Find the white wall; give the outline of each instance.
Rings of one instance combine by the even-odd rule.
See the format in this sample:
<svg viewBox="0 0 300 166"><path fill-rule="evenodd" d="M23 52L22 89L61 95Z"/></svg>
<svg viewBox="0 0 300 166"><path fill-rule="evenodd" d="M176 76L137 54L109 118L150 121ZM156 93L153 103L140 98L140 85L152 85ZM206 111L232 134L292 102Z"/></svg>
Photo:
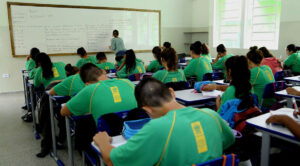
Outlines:
<svg viewBox="0 0 300 166"><path fill-rule="evenodd" d="M299 34L300 30L300 14L299 10L300 2L299 0L282 0L281 19L280 29L279 44L279 49L277 50L271 50L271 51L274 55L278 57L283 56L281 57L285 59L287 57L285 53L285 49L288 44L293 44L300 45L300 38ZM206 0L209 1L209 8L211 12L209 12L209 43L211 52L213 56L216 56L216 49L212 47L213 43L212 38L213 40L213 10L214 0ZM228 53L236 55L244 55L246 54L248 50L246 49L228 49Z"/></svg>
<svg viewBox="0 0 300 166"><path fill-rule="evenodd" d="M183 33L192 27L192 19L193 0L121 0L51 0L9 0L9 1L33 3L59 4L72 5L98 6L115 7L161 10L162 14L162 42L166 41L170 41L177 52L185 52L184 43L185 37ZM7 0L1 0L0 3L0 93L5 92L20 91L23 89L22 84L21 71L24 67L25 62L25 58L12 58L9 33L7 10L6 4ZM60 56L58 57L52 57L52 61L61 61L74 64L78 60L78 56ZM151 53L143 53L136 55L142 59L147 63L153 58ZM10 74L10 78L1 78L4 73ZM114 57L113 55L108 55L109 61L113 61ZM202 22L208 22L204 18Z"/></svg>

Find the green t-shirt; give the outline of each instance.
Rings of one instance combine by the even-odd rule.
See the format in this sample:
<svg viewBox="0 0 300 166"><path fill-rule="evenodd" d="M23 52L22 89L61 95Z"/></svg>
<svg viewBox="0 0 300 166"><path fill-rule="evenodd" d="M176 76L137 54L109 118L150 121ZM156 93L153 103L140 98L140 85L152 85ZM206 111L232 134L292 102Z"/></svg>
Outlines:
<svg viewBox="0 0 300 166"><path fill-rule="evenodd" d="M210 63L212 63L212 59L210 54L202 54L201 56L206 58Z"/></svg>
<svg viewBox="0 0 300 166"><path fill-rule="evenodd" d="M153 72L153 73L158 71L162 68L164 67L157 61L159 60L154 60L148 65L147 70L147 71L152 72Z"/></svg>
<svg viewBox="0 0 300 166"><path fill-rule="evenodd" d="M165 84L171 82L186 82L186 78L184 72L180 69L176 70L178 71L174 71L170 72L166 70L162 70L158 71L155 73L154 73L152 77L153 77L159 80L163 83Z"/></svg>
<svg viewBox="0 0 300 166"><path fill-rule="evenodd" d="M136 108L137 106L136 100L134 95L134 91L135 85L127 79L110 79L112 80L99 81L98 83L89 85L83 89L67 103L67 108L71 111L73 115L78 116L86 114L91 113L96 123L96 125L99 117L105 114L123 111L130 110Z"/></svg>
<svg viewBox="0 0 300 166"><path fill-rule="evenodd" d="M58 80L62 80L66 78L65 64L61 62L56 62L58 63L52 63L53 67L52 68L53 73L53 77L49 78L44 78L42 73L42 69L41 67L37 68L36 73L34 79L34 85L35 87L39 87L43 85L45 88L53 81Z"/></svg>
<svg viewBox="0 0 300 166"><path fill-rule="evenodd" d="M139 73L146 73L144 65L140 62L138 62L137 60L136 65L135 69L134 69L130 71L126 71L126 66L125 64L121 70L117 72L117 76L120 78L126 78L130 76L131 75Z"/></svg>
<svg viewBox="0 0 300 166"><path fill-rule="evenodd" d="M191 107L186 107L186 108L170 111L164 116L157 119L154 119L149 122L136 134L127 141L127 143L118 147L113 149L110 153L110 158L114 166L139 166L146 165L152 166L158 164L161 158L160 166L172 166L176 165L181 166L190 166L193 164L198 164L221 157L223 153L223 150L229 147L235 142L235 138L231 129L217 113L209 109L205 108L199 110Z"/></svg>
<svg viewBox="0 0 300 166"><path fill-rule="evenodd" d="M284 62L284 63L287 67L291 67L291 70L294 72L300 73L300 53L298 52L296 53L295 53L289 56Z"/></svg>
<svg viewBox="0 0 300 166"><path fill-rule="evenodd" d="M75 66L79 68L81 68L84 64L89 63L97 64L98 62L94 60L96 59L91 56L87 57L89 58L80 58L77 62Z"/></svg>
<svg viewBox="0 0 300 166"><path fill-rule="evenodd" d="M96 66L100 69L106 70L110 70L115 69L115 65L114 64L109 62L104 62L106 63L97 64Z"/></svg>
<svg viewBox="0 0 300 166"><path fill-rule="evenodd" d="M265 89L266 85L270 83L275 82L275 80L271 70L268 66L261 66L253 68L249 71L251 71L251 77L250 81L252 86L252 91L251 89L252 94L255 94L258 98L259 103L261 104L262 97Z"/></svg>
<svg viewBox="0 0 300 166"><path fill-rule="evenodd" d="M29 79L34 79L37 69L38 68L34 68L30 71L29 75Z"/></svg>
<svg viewBox="0 0 300 166"><path fill-rule="evenodd" d="M117 38L113 38L111 41L111 48L115 53L116 54L121 51L125 51L126 49L124 45L124 43L122 39L123 38L118 37Z"/></svg>
<svg viewBox="0 0 300 166"><path fill-rule="evenodd" d="M225 56L220 58L216 63L212 65L213 69L221 69L223 71L225 79L226 77L226 70L225 63L227 59L233 56L234 55L227 55Z"/></svg>
<svg viewBox="0 0 300 166"><path fill-rule="evenodd" d="M26 63L25 65L25 69L28 71L29 71L35 68L36 66L35 61L33 59L29 59Z"/></svg>
<svg viewBox="0 0 300 166"><path fill-rule="evenodd" d="M221 103L220 107L218 111L219 112L222 105L226 103L228 101L234 99L236 99L235 92L235 87L233 86L229 86L223 94L221 98Z"/></svg>
<svg viewBox="0 0 300 166"><path fill-rule="evenodd" d="M70 97L74 95L84 88L85 86L85 85L81 79L79 74L75 74L75 75L70 76L65 79L61 82L55 86L54 85L54 90L57 96L70 96Z"/></svg>
<svg viewBox="0 0 300 166"><path fill-rule="evenodd" d="M186 77L190 77L195 76L197 77L197 81L201 81L203 80L203 76L207 73L213 73L213 71L211 65L209 61L206 57L198 57L200 58L192 59L190 62L188 66L184 69L184 73Z"/></svg>

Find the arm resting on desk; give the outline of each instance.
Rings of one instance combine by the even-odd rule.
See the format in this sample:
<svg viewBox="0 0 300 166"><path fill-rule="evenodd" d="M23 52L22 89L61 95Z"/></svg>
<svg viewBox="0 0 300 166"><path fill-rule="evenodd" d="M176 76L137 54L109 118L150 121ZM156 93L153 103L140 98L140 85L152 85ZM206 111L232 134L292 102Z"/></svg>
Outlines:
<svg viewBox="0 0 300 166"><path fill-rule="evenodd" d="M274 115L270 117L266 120L267 125L268 124L271 123L282 124L286 126L296 137L300 139L300 124L298 123L290 117L285 115Z"/></svg>
<svg viewBox="0 0 300 166"><path fill-rule="evenodd" d="M62 116L68 116L72 115L72 114L66 104L62 107L60 114L61 113Z"/></svg>
<svg viewBox="0 0 300 166"><path fill-rule="evenodd" d="M51 88L49 92L50 95L52 96L56 96L56 91L55 93L54 88Z"/></svg>
<svg viewBox="0 0 300 166"><path fill-rule="evenodd" d="M100 148L101 154L105 162L108 166L113 166L113 164L110 158L110 153L113 148L114 148L110 143L111 138L110 138L106 132L99 132L99 133L95 135L93 139L97 146Z"/></svg>

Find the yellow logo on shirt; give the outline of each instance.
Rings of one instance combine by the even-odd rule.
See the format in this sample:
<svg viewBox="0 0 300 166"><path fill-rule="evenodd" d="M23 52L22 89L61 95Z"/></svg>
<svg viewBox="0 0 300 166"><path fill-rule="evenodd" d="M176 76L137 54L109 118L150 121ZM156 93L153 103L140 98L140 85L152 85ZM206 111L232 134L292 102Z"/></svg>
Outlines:
<svg viewBox="0 0 300 166"><path fill-rule="evenodd" d="M177 78L173 77L175 78L172 78L172 82L177 82Z"/></svg>
<svg viewBox="0 0 300 166"><path fill-rule="evenodd" d="M197 145L198 152L199 154L204 152L208 151L207 144L204 132L203 133L203 129L200 122L198 120L197 122L191 123L191 124L195 138Z"/></svg>
<svg viewBox="0 0 300 166"><path fill-rule="evenodd" d="M52 69L54 77L56 78L60 76L56 67L53 67Z"/></svg>
<svg viewBox="0 0 300 166"><path fill-rule="evenodd" d="M139 72L139 73L143 73L143 72L140 66L137 67L137 68Z"/></svg>
<svg viewBox="0 0 300 166"><path fill-rule="evenodd" d="M274 80L273 79L269 71L265 71L270 81Z"/></svg>
<svg viewBox="0 0 300 166"><path fill-rule="evenodd" d="M209 67L206 61L205 63L206 69L209 70Z"/></svg>
<svg viewBox="0 0 300 166"><path fill-rule="evenodd" d="M112 93L113 97L115 103L119 103L123 101L122 100L117 86L112 87L110 88Z"/></svg>
<svg viewBox="0 0 300 166"><path fill-rule="evenodd" d="M105 70L109 70L109 66L105 66Z"/></svg>

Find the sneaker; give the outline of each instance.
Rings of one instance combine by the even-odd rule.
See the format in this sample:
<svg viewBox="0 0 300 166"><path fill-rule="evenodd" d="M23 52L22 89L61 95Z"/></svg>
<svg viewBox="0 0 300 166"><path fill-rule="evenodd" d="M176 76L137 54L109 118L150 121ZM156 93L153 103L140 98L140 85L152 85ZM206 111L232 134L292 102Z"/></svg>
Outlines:
<svg viewBox="0 0 300 166"><path fill-rule="evenodd" d="M27 105L23 105L25 106L21 107L23 110L27 110Z"/></svg>
<svg viewBox="0 0 300 166"><path fill-rule="evenodd" d="M33 120L31 112L30 112L26 114L25 115L23 119L22 117L23 121L28 122L32 122Z"/></svg>
<svg viewBox="0 0 300 166"><path fill-rule="evenodd" d="M35 155L39 158L43 158L49 154L50 152L50 150L48 149L42 149L40 153L39 153Z"/></svg>

